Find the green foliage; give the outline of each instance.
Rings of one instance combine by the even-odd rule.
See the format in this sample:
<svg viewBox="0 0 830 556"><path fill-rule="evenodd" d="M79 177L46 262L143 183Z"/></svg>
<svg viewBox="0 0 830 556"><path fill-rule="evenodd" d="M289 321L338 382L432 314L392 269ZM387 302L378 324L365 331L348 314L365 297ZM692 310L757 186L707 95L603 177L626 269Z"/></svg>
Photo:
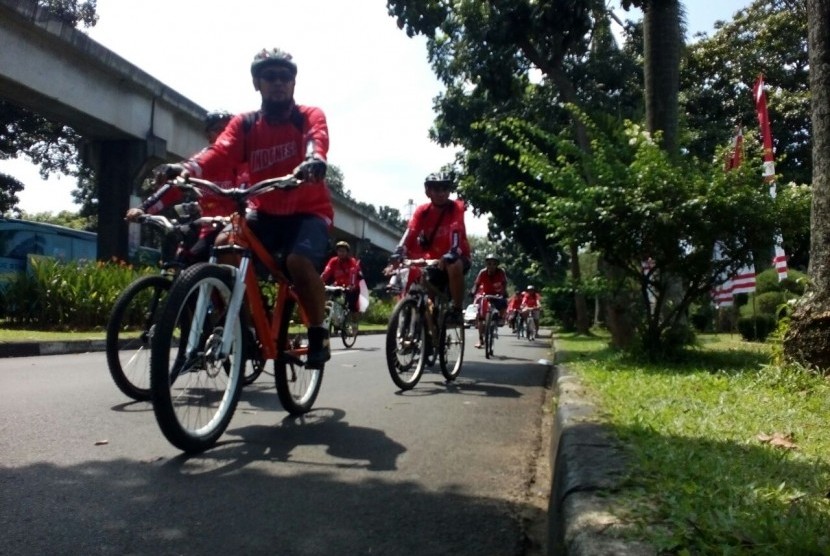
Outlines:
<svg viewBox="0 0 830 556"><path fill-rule="evenodd" d="M382 299L375 296L371 296L369 305L366 311L361 317L361 322L369 324L386 325L397 300L393 298Z"/></svg>
<svg viewBox="0 0 830 556"><path fill-rule="evenodd" d="M30 262L31 272L18 274L0 291L0 306L9 326L28 327L46 330L84 330L105 326L114 301L124 288L139 275L151 269L137 269L129 265L114 263L67 263L45 258L33 258Z"/></svg>
<svg viewBox="0 0 830 556"><path fill-rule="evenodd" d="M740 317L737 322L737 326L740 333L743 338L748 341L753 341L764 342L769 335L776 329L776 320L773 315L765 314L759 314L754 316Z"/></svg>
<svg viewBox="0 0 830 556"><path fill-rule="evenodd" d="M667 344L686 335L669 337L669 332L679 323L692 301L708 294L720 274L732 274L751 259L753 245L764 245L775 222L774 204L757 177L757 169L747 165L726 174L718 164L704 172L695 160L674 163L647 132L629 122L623 132L600 125L572 107L592 137L592 154L586 157L567 134L552 135L527 122L512 118L488 127L488 131L515 153L512 158L503 157L502 161L545 183L552 194L543 197L534 196L526 181L511 182L509 189L518 195L526 195L538 214L537 221L564 243L585 246L625 273L623 277L641 293L641 310L644 317L639 329L646 349L661 351ZM687 287L679 302L668 295L672 276ZM726 258L712 261L712 246L720 242ZM652 271L644 274L641 262L650 257L655 263ZM555 160L548 157L549 152L559 153Z"/></svg>

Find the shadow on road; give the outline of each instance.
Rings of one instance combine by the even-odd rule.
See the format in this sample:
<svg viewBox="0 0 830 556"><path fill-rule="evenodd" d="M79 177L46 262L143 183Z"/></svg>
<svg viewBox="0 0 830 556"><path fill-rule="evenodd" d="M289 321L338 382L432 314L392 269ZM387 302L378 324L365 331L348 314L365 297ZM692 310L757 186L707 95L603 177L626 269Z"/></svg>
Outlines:
<svg viewBox="0 0 830 556"><path fill-rule="evenodd" d="M222 440L213 448L201 454L190 456L183 454L171 460L167 465L189 475L195 468L210 473L229 473L246 467L254 462L280 462L318 467L361 468L373 471L392 471L397 469L396 459L407 450L404 446L390 438L381 430L350 425L342 419L347 415L342 409L316 408L303 416L295 417L287 416L275 425L255 425L228 429L222 438L235 437L239 439ZM323 463L323 458L314 459L316 450L306 450L310 447L324 447L326 454L344 461ZM189 466L193 461L200 461L201 465Z"/></svg>

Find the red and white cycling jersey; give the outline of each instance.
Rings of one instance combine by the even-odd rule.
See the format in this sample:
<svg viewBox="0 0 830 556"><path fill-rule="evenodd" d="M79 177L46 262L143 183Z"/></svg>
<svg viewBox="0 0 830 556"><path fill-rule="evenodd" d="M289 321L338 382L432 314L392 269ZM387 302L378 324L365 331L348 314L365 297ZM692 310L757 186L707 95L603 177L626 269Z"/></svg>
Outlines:
<svg viewBox="0 0 830 556"><path fill-rule="evenodd" d="M329 145L329 137L326 119L322 110L316 107L295 105L284 122L268 122L261 111L236 115L228 124L215 143L191 159L186 165L195 177L220 174L229 169L243 164L247 165L250 183L254 184L265 179L287 175L305 160L308 141L312 142L314 155L321 160L326 161ZM255 210L272 215L310 214L321 217L330 225L333 221L333 209L329 190L324 180L288 190L275 190L252 199L250 207Z"/></svg>

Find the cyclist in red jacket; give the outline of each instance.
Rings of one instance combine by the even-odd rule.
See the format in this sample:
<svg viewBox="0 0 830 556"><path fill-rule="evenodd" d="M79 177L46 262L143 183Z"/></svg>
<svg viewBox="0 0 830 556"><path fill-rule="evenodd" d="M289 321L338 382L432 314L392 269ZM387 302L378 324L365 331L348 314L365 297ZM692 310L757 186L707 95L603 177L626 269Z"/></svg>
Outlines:
<svg viewBox="0 0 830 556"><path fill-rule="evenodd" d="M541 307L541 297L533 285L528 285L523 295L520 309L522 313L527 313L534 319L537 330L539 325L539 319Z"/></svg>
<svg viewBox="0 0 830 556"><path fill-rule="evenodd" d="M450 318L462 323L462 305L464 298L464 276L470 267L470 248L466 233L464 218L466 206L462 200L450 200L450 194L455 185L453 177L445 173L429 174L424 182L425 192L430 201L417 207L393 256L399 258L403 257L440 259L439 272L427 277L435 285L440 288L448 285L452 301Z"/></svg>
<svg viewBox="0 0 830 556"><path fill-rule="evenodd" d="M483 343L485 323L484 319L487 315L482 315L481 306L481 298L485 295L494 295L500 298L489 301L498 310L500 319L504 320L504 314L507 304L507 277L503 269L499 267L499 259L493 254L488 254L485 258L485 268L481 269L477 275L470 293L474 296L474 302L479 306L478 317L479 342L474 347L481 348Z"/></svg>
<svg viewBox="0 0 830 556"><path fill-rule="evenodd" d="M306 182L300 187L288 190L277 190L258 196L252 200L246 217L253 231L269 251L281 256L310 321L308 333L309 351L306 367L321 368L330 357L328 330L323 325L325 313L325 292L320 273L328 248L328 233L333 220L333 208L329 191L325 181L329 136L326 118L321 108L295 104L294 95L297 66L289 53L276 48L262 50L255 55L250 68L254 88L261 95L261 109L235 116L212 146L186 161L158 169L167 179L185 172L197 177L212 175L241 164L247 164L251 184L270 178L294 174Z"/></svg>
<svg viewBox="0 0 830 556"><path fill-rule="evenodd" d="M351 255L350 244L345 241L338 241L335 247L336 255L329 260L321 276L324 283L346 288L345 298L351 312L352 317L355 321L359 313L358 303L360 283L362 276L359 261Z"/></svg>
<svg viewBox="0 0 830 556"><path fill-rule="evenodd" d="M157 214L184 199L184 195L180 189L165 183L139 206L128 209L125 217L126 221L135 222L143 214ZM208 260L211 248L220 230L205 226L199 230L199 238L194 244L187 247L183 255L186 261L190 263ZM234 211L235 207L230 199L206 192L198 201L200 216L225 216ZM219 110L206 113L205 119L205 135L210 146L214 143L233 116L228 112ZM225 168L221 173L206 178L225 188L237 187L247 182L248 176L244 166Z"/></svg>

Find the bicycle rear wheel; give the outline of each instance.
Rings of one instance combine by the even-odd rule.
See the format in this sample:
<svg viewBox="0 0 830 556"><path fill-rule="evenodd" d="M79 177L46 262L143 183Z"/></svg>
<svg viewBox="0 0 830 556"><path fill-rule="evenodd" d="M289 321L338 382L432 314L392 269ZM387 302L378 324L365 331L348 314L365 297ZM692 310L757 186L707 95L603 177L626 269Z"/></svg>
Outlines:
<svg viewBox="0 0 830 556"><path fill-rule="evenodd" d="M278 343L281 348L275 363L275 383L279 399L284 409L291 415L300 415L308 412L312 407L319 393L323 374L323 369L309 369L305 367L308 350L308 342L306 330L292 332L288 329L293 323L302 323L295 301L288 299L284 307Z"/></svg>
<svg viewBox="0 0 830 556"><path fill-rule="evenodd" d="M151 349L151 388L154 414L164 435L173 445L188 453L200 452L211 447L226 429L234 413L241 388L245 354L241 316L233 314L230 324L233 328L232 343L224 348L228 352L225 356L217 352L225 324L227 311L233 287L233 275L230 268L201 262L183 271L170 290L167 304L156 327Z"/></svg>
<svg viewBox="0 0 830 556"><path fill-rule="evenodd" d="M402 390L410 390L417 384L422 375L426 358L423 352L426 345L425 332L425 327L415 299L405 298L398 302L391 315L387 329L386 342L386 356L388 369L393 382Z"/></svg>
<svg viewBox="0 0 830 556"><path fill-rule="evenodd" d="M465 331L463 322L452 318L448 314L444 314L444 319L440 326L439 334L440 338L438 351L441 371L447 381L452 381L459 375L463 361L465 342Z"/></svg>
<svg viewBox="0 0 830 556"><path fill-rule="evenodd" d="M106 341L106 354L109 371L117 387L127 396L138 401L146 401L150 399L150 344L155 324L162 309L172 283L170 278L159 275L142 276L128 285L115 301L107 324Z"/></svg>

